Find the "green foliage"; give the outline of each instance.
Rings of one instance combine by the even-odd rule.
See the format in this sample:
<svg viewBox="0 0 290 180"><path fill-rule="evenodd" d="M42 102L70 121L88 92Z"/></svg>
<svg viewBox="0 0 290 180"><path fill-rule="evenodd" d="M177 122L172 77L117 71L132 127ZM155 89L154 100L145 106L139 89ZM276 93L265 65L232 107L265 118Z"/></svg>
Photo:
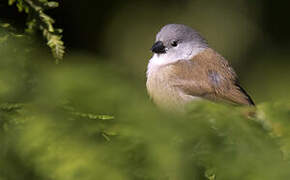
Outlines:
<svg viewBox="0 0 290 180"><path fill-rule="evenodd" d="M10 5L16 4L17 7L19 12L23 11L28 14L27 27L26 32L30 33L34 32L35 29L38 29L42 31L43 36L47 41L47 45L49 46L56 61L57 62L63 58L64 53L64 49L65 49L63 41L61 39L62 37L61 32L62 34L62 29L58 29L53 26L54 22L53 18L52 18L45 13L44 12L45 10L58 7L59 6L58 2L45 0L9 0L8 3Z"/></svg>
<svg viewBox="0 0 290 180"><path fill-rule="evenodd" d="M290 128L289 119L290 108L289 103L268 103L257 105L257 118L248 118L247 113L250 109L206 102L195 103L190 106L188 114L182 115L160 112L149 102L143 87L139 88L118 67L100 63L93 64L87 63L98 58L80 54L75 54L69 57L70 60L81 59L82 63L61 64L57 66L47 61L39 62L39 58L45 58L34 53L34 49L25 38L8 35L0 30L0 39L6 36L6 40L0 43L0 179L7 180L21 179L88 180L92 179L115 180L161 180L214 179L257 180L290 179L289 151L289 132ZM110 114L105 116L98 114Z"/></svg>

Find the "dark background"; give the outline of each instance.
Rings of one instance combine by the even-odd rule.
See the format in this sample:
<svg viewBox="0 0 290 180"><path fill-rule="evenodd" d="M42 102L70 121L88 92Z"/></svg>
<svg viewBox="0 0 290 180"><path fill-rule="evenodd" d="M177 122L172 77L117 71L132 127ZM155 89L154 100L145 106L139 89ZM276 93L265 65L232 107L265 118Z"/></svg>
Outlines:
<svg viewBox="0 0 290 180"><path fill-rule="evenodd" d="M216 1L204 0L151 0L135 1L131 0L101 1L85 0L81 1L70 0L68 1L60 1L60 7L46 12L56 20L55 27L64 28L63 39L67 48L67 56L77 53L84 53L102 58L74 59L74 61L87 61L91 63L98 61L105 61L118 65L134 77L140 84L144 84L145 78L146 65L151 55L149 50L154 40L156 34L163 25L170 23L181 23L186 24L198 30L208 41L210 45L228 59L233 65L240 77L242 84L253 96L256 101L261 102L289 98L290 67L289 56L290 39L288 34L290 30L288 10L290 2L286 1L258 0L259 1L242 0L233 1L227 0ZM16 6L8 6L7 1L1 0L0 5L0 16L7 19L22 30L25 26L26 15L18 12ZM39 32L39 39L42 40Z"/></svg>

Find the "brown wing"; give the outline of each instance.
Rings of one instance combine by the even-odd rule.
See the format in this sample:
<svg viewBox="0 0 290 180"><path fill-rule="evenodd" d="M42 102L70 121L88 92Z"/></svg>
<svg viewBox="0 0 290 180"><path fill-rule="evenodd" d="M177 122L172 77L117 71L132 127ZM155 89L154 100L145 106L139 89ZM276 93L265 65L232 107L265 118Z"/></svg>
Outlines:
<svg viewBox="0 0 290 180"><path fill-rule="evenodd" d="M191 61L180 61L178 66L176 66L175 70L175 74L178 78L180 83L176 84L182 91L189 95L195 96L199 96L210 100L219 101L225 101L243 105L254 105L254 103L250 97L242 87L238 84L237 77L234 71L223 57L213 50L209 48L194 57ZM187 63L191 63L190 65Z"/></svg>

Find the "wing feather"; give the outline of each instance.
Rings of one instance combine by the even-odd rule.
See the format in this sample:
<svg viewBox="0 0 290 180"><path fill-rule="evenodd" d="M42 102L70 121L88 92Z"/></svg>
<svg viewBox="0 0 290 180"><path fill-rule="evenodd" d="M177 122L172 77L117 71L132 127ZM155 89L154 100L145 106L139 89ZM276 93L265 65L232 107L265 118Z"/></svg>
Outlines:
<svg viewBox="0 0 290 180"><path fill-rule="evenodd" d="M227 61L220 54L209 48L195 56L189 61L179 61L179 65L175 69L175 74L178 80L175 86L179 87L183 92L189 95L202 97L210 100L219 101L224 101L242 105L254 105L254 102L244 89L239 85L236 74ZM188 65L189 62L192 65Z"/></svg>

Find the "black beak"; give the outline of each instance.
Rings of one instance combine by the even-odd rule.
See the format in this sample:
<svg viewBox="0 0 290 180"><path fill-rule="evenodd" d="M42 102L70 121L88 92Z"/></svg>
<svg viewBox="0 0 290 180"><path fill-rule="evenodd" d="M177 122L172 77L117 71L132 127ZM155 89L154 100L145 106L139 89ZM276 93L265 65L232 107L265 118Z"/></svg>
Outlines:
<svg viewBox="0 0 290 180"><path fill-rule="evenodd" d="M156 43L152 46L151 51L158 54L165 53L166 51L165 52L165 47L161 41L156 41L158 42L154 42Z"/></svg>

